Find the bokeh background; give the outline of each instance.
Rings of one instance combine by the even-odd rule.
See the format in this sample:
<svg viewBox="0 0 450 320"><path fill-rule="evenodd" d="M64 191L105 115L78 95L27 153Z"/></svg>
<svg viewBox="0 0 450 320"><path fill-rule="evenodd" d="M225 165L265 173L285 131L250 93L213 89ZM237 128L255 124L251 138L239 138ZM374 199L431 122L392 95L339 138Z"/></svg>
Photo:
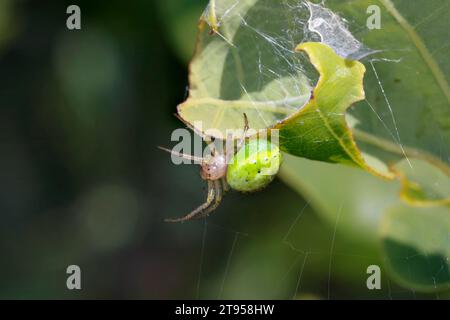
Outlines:
<svg viewBox="0 0 450 320"><path fill-rule="evenodd" d="M334 226L324 222L302 197L277 179L267 190L251 195L229 194L223 204L209 219L182 224L165 224L162 219L187 213L205 200L205 187L195 166L173 166L168 155L156 149L158 145L171 146L170 133L182 125L173 115L177 104L187 98L187 66L195 42L196 22L206 4L207 0L134 0L128 3L119 0L77 1L36 1L0 0L0 298L38 299L161 299L272 298L276 299L413 298L445 298L449 293L420 294L401 286L387 276L382 276L382 290L369 291L366 286L366 267L372 264L383 265L377 248L347 237ZM72 264L80 265L82 272L82 291L66 289L66 267ZM78 3L82 12L82 30L69 31L66 27L66 7Z"/></svg>

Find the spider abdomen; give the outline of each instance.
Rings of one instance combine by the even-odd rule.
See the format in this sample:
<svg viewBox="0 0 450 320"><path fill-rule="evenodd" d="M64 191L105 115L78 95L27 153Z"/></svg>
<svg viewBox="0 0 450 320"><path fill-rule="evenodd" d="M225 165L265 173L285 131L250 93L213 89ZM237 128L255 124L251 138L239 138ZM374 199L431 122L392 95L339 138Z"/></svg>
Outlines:
<svg viewBox="0 0 450 320"><path fill-rule="evenodd" d="M279 169L282 158L279 148L275 145L266 140L258 139L254 139L245 143L245 144L234 156L228 166L227 175L227 183L235 190L243 192L250 192L257 191L265 187L273 180Z"/></svg>

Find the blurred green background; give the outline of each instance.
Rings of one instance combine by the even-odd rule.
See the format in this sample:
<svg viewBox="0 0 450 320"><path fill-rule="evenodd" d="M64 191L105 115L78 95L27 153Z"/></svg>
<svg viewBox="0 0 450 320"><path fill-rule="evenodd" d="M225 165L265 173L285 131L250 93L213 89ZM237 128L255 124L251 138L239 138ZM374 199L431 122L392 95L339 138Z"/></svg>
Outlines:
<svg viewBox="0 0 450 320"><path fill-rule="evenodd" d="M334 224L324 223L303 198L278 180L262 192L253 195L229 194L219 209L207 220L178 224L165 224L162 219L186 214L205 200L205 187L195 166L173 166L168 155L156 149L158 145L171 146L170 133L182 125L173 115L176 105L187 97L187 64L194 46L197 20L206 4L207 0L134 0L129 3L121 1L26 1L0 0L0 284L0 298L95 298L158 299L233 298L316 299L372 298L376 299L421 298L435 299L449 297L448 293L421 294L401 286L382 272L382 290L368 290L366 268L372 264L384 265L377 248L348 237L339 228L339 220ZM82 30L69 31L66 27L66 7L74 2L82 8ZM80 265L82 272L82 291L66 289L66 267L72 264Z"/></svg>

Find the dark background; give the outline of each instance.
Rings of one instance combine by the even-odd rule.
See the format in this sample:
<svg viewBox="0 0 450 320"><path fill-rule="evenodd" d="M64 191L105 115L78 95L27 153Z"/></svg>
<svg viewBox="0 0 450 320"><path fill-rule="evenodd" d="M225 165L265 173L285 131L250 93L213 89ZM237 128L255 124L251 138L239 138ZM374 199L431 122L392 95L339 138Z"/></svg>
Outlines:
<svg viewBox="0 0 450 320"><path fill-rule="evenodd" d="M367 291L365 266L381 262L376 252L369 252L342 236L336 238L332 248L341 254L331 255L330 246L335 231L317 217L301 197L278 180L261 193L251 195L231 194L226 197L224 203L208 220L181 224L165 224L163 218L184 215L201 203L205 196L205 187L195 166L173 166L169 155L157 150L158 145L171 146L170 133L182 125L173 115L177 104L185 99L187 92L187 62L194 43L195 19L199 17L206 1L36 1L2 1L0 17L0 298L127 298L150 299L205 298L410 298L419 296L383 278L383 289L377 292ZM66 27L66 7L74 2L82 8L82 31L69 31ZM69 291L66 287L66 267L72 264L80 265L82 272L82 291ZM359 257L345 252L364 252Z"/></svg>

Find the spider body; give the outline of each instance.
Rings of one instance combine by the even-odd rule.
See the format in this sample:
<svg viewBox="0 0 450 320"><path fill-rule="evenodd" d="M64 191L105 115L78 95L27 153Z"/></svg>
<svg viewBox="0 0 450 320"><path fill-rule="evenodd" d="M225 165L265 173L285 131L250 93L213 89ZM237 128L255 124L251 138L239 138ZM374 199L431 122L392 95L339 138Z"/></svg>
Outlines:
<svg viewBox="0 0 450 320"><path fill-rule="evenodd" d="M248 140L246 138L246 133L249 128L246 115L244 114L245 123L243 136L238 141L236 154L233 150L225 150L225 153L219 153L216 149L210 137L198 131L192 126L179 117L188 127L201 136L208 143L211 148L211 154L202 158L175 152L175 151L160 147L161 149L179 157L195 161L200 163L200 174L202 178L207 181L208 187L208 193L206 202L201 205L186 216L179 218L164 220L167 222L182 222L207 216L219 206L223 197L224 192L227 192L230 188L243 192L248 192L257 191L265 187L273 180L279 169L281 158L281 154L278 147L266 140L257 138Z"/></svg>
<svg viewBox="0 0 450 320"><path fill-rule="evenodd" d="M216 154L203 159L201 166L200 174L203 180L217 180L221 179L225 177L227 172L227 160L225 155L220 154Z"/></svg>
<svg viewBox="0 0 450 320"><path fill-rule="evenodd" d="M247 142L244 145L235 155L228 166L227 175L227 182L232 189L243 192L253 192L264 188L273 180L278 171L281 160L281 154L278 147L266 140L253 139Z"/></svg>

